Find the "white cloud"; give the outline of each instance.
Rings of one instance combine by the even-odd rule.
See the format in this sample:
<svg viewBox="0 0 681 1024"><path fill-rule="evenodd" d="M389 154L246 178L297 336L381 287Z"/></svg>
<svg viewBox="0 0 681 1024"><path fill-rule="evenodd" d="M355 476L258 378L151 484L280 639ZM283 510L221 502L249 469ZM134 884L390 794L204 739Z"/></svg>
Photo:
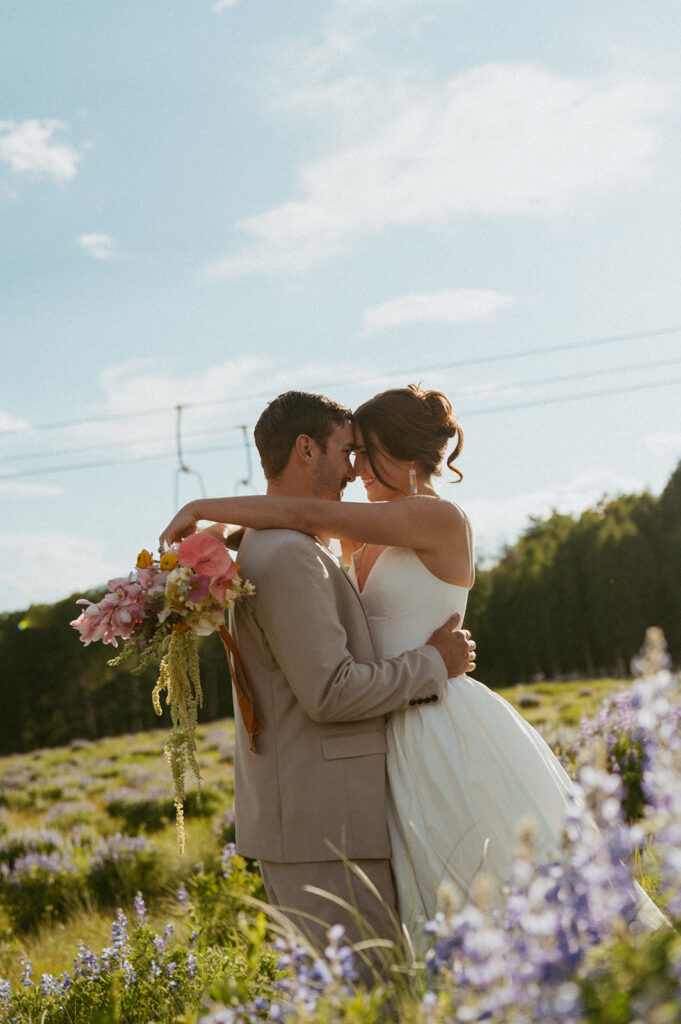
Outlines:
<svg viewBox="0 0 681 1024"><path fill-rule="evenodd" d="M396 72L369 86L370 103L362 94L363 74L338 73L334 80L325 79L313 60L309 70L314 114L322 119L325 102L335 116L338 103L345 109L344 125L356 110L361 131L323 157L307 161L299 168L299 194L260 214L244 218L235 225L248 239L241 250L206 267L209 277L227 277L255 271L302 270L321 261L350 252L370 237L391 228L426 226L440 230L454 230L458 219L467 216L540 216L560 213L589 198L638 181L648 174L659 141L653 118L663 107L662 93L642 80L624 79L613 82L557 75L527 63L488 64L442 80L409 72ZM350 47L349 64L359 64L355 47ZM300 103L300 89L293 91L294 101ZM384 114L378 123L372 110ZM343 36L333 46L339 52Z"/></svg>
<svg viewBox="0 0 681 1024"><path fill-rule="evenodd" d="M414 293L386 301L365 311L363 315L362 333L367 336L395 326L425 322L455 325L490 319L493 314L511 302L511 297L491 290L479 289L460 289L421 293Z"/></svg>
<svg viewBox="0 0 681 1024"><path fill-rule="evenodd" d="M80 236L77 241L80 246L92 257L99 260L110 260L116 257L114 240L108 235L103 233L87 233Z"/></svg>
<svg viewBox="0 0 681 1024"><path fill-rule="evenodd" d="M25 608L32 603L48 603L62 599L70 593L81 592L98 585L119 574L119 569L104 556L104 542L89 540L80 533L53 531L43 531L30 534L0 534L0 589L3 595L3 607L15 609ZM74 619L79 610L74 606Z"/></svg>
<svg viewBox="0 0 681 1024"><path fill-rule="evenodd" d="M19 432L29 429L29 424L23 419L0 410L0 432Z"/></svg>
<svg viewBox="0 0 681 1024"><path fill-rule="evenodd" d="M647 487L642 480L624 476L602 469L595 469L551 488L524 492L498 499L474 499L464 504L475 530L478 553L485 561L493 560L505 544L513 544L530 523L530 517L548 518L554 510L564 514L578 515L588 508L595 506L605 494L613 498L619 494L642 493ZM446 490L442 487L442 495L451 498L451 489Z"/></svg>
<svg viewBox="0 0 681 1024"><path fill-rule="evenodd" d="M219 12L225 9L236 5L240 0L216 0L211 6L211 10L215 12Z"/></svg>
<svg viewBox="0 0 681 1024"><path fill-rule="evenodd" d="M60 121L30 119L19 123L12 121L0 121L0 161L8 165L16 173L21 173L48 176L59 182L71 180L75 175L80 156L75 148L66 144L53 142L53 133L64 126Z"/></svg>

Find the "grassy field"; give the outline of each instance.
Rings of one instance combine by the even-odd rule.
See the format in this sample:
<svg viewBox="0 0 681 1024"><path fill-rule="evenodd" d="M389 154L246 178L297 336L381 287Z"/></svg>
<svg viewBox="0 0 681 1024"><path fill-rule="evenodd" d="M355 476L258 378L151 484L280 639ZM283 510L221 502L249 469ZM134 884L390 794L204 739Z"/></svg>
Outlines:
<svg viewBox="0 0 681 1024"><path fill-rule="evenodd" d="M70 966L79 942L96 949L108 943L114 910L121 904L129 913L137 887L144 891L151 925L159 928L173 920L180 935L187 926L177 901L177 890L201 865L205 870L219 866L221 851L232 835L234 724L230 719L199 726L199 747L203 786L201 804L191 795L186 816L187 844L184 856L178 855L168 772L163 755L164 731L87 742L76 741L68 747L42 750L0 759L0 837L6 857L12 837L43 833L47 849L59 847L60 836L67 843L83 880L64 896L64 906L37 905L33 921L28 908L21 919L0 905L0 976L17 982L22 956L32 960L36 976L46 972L56 975ZM573 728L583 715L592 715L605 697L627 685L620 680L602 679L518 686L501 692L530 721L549 736ZM115 836L146 839L147 848L116 860L115 851L104 865L111 875L108 886L95 885L87 866L102 843L115 844Z"/></svg>

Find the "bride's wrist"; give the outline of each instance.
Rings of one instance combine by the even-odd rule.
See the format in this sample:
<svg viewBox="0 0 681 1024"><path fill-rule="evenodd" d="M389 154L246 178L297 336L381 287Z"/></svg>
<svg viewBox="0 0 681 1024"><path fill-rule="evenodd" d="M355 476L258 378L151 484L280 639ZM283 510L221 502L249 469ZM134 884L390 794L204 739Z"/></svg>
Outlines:
<svg viewBox="0 0 681 1024"><path fill-rule="evenodd" d="M184 510L187 513L193 518L195 525L200 521L207 517L202 512L202 499L194 499L185 505Z"/></svg>

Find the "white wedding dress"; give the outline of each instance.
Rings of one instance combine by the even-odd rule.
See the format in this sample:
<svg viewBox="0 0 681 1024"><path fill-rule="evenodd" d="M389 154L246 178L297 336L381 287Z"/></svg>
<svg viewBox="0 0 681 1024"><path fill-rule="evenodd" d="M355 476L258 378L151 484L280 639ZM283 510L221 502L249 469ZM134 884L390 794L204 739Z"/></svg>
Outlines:
<svg viewBox="0 0 681 1024"><path fill-rule="evenodd" d="M498 894L511 866L522 826L532 821L538 855L557 849L572 787L570 779L545 741L506 700L479 682L465 675L450 679L439 702L421 705L391 714L387 725L388 819L393 868L402 919L417 946L422 944L422 924L434 916L440 884L449 882L463 902L470 896L481 868L492 881ZM366 612L377 658L389 658L422 644L454 612L465 613L468 590L436 578L411 549L386 547L373 565L360 596ZM666 920L639 889L643 902L650 904L653 927ZM349 574L357 585L354 565Z"/></svg>

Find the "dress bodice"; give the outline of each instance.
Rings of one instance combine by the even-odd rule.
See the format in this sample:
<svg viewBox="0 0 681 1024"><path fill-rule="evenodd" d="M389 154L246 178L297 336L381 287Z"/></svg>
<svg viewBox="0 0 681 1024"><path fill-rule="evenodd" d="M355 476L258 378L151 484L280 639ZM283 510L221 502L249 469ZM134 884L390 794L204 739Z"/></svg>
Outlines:
<svg viewBox="0 0 681 1024"><path fill-rule="evenodd" d="M448 617L458 612L464 616L468 594L467 588L448 583L433 575L411 548L386 547L379 555L370 572L360 595L368 620L376 657L380 659L393 657L424 644L436 628L442 625ZM357 577L353 561L350 570L350 578L357 586Z"/></svg>

